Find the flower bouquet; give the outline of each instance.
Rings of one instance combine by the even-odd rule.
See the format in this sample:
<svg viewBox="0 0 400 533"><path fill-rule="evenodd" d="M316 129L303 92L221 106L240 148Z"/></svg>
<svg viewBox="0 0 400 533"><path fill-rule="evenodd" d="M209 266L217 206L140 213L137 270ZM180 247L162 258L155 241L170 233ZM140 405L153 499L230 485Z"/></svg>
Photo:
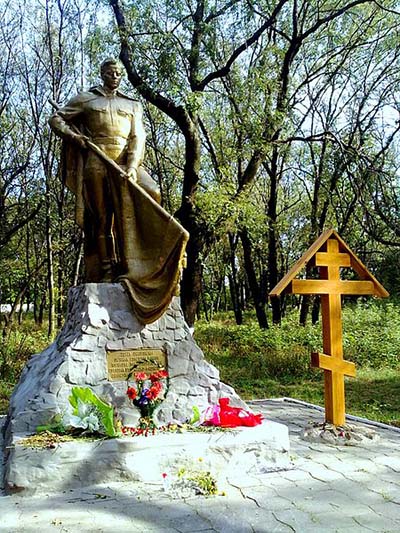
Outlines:
<svg viewBox="0 0 400 533"><path fill-rule="evenodd" d="M155 409L165 398L168 388L168 373L163 368L149 375L144 372L137 372L133 374L135 382L134 386L128 386L126 393L134 405L139 408L142 418L152 418Z"/></svg>

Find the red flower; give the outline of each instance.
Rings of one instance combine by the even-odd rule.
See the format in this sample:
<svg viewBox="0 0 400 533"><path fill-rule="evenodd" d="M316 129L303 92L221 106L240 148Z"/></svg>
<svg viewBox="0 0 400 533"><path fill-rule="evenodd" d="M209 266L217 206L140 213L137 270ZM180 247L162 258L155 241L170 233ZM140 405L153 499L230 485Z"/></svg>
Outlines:
<svg viewBox="0 0 400 533"><path fill-rule="evenodd" d="M134 374L135 378L135 381L146 381L148 379L148 375L144 372L138 372Z"/></svg>
<svg viewBox="0 0 400 533"><path fill-rule="evenodd" d="M168 376L168 372L165 370L160 370L158 371L157 371L151 375L150 374L150 379L153 383L161 379L167 378Z"/></svg>
<svg viewBox="0 0 400 533"><path fill-rule="evenodd" d="M163 388L161 383L157 381L158 382L154 382L152 386L145 392L145 396L150 400L156 399L159 395Z"/></svg>
<svg viewBox="0 0 400 533"><path fill-rule="evenodd" d="M150 389L151 390L158 395L161 391L163 387L161 383L160 382L156 382L154 383L153 383Z"/></svg>
<svg viewBox="0 0 400 533"><path fill-rule="evenodd" d="M147 399L151 401L151 400L155 399L155 397L153 391L151 389L147 389L149 390L146 390L144 394Z"/></svg>
<svg viewBox="0 0 400 533"><path fill-rule="evenodd" d="M131 400L135 400L137 396L137 392L135 388L131 387L128 387L127 392L126 392L128 396Z"/></svg>

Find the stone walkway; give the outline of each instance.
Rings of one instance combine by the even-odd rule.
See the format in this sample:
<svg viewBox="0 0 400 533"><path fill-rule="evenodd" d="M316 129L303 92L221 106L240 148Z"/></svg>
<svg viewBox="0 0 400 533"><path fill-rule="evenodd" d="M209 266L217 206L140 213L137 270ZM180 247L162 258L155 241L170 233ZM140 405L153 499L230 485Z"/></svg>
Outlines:
<svg viewBox="0 0 400 533"><path fill-rule="evenodd" d="M293 466L290 470L243 478L240 473L220 488L227 494L209 498L198 497L186 500L174 500L164 492L161 485L152 486L127 483L116 483L36 497L0 496L0 531L5 533L90 532L119 533L126 532L163 533L222 532L226 533L319 532L400 532L400 431L383 425L374 428L380 437L377 441L358 447L343 447L305 442L299 437L309 421L323 422L323 413L312 406L288 399L255 401L251 404L256 412L262 412L266 418L289 425ZM359 425L370 425L367 421L363 423Z"/></svg>

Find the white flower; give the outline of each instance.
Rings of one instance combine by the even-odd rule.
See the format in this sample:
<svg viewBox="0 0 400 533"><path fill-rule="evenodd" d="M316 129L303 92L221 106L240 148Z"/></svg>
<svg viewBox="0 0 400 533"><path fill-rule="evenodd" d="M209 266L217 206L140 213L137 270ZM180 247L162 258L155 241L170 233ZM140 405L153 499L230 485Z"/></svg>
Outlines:
<svg viewBox="0 0 400 533"><path fill-rule="evenodd" d="M99 431L100 424L98 416L93 412L95 408L92 404L82 402L79 398L78 400L77 415L66 413L63 418L63 423L65 427L69 427L86 429L92 432Z"/></svg>

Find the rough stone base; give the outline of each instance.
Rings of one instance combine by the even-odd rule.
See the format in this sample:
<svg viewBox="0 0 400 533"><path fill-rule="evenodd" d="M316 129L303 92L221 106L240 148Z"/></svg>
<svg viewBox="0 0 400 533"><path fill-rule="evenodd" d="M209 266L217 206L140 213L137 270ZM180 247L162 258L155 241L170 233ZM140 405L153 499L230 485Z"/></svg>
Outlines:
<svg viewBox="0 0 400 533"><path fill-rule="evenodd" d="M157 414L160 423L173 422L184 422L192 416L192 406L197 405L201 410L217 402L220 397L229 396L233 405L246 406L232 389L220 382L218 370L204 360L204 355L194 341L184 320L178 297L174 299L165 315L152 324L145 326L138 322L132 311L128 296L121 284L86 284L70 290L68 314L64 327L54 343L43 352L32 357L25 368L10 401L9 417L6 432L6 444L10 443L10 435L34 433L37 426L48 423L53 416L69 409L69 397L73 386L88 386L101 398L115 406L124 425L135 425L140 414L126 396L126 381L109 381L107 375L106 350L125 350L139 348L162 348L166 351L170 383L168 395Z"/></svg>
<svg viewBox="0 0 400 533"><path fill-rule="evenodd" d="M326 422L322 423L309 423L307 427L304 430L302 437L305 441L331 444L337 446L352 446L363 445L374 442L379 439L379 435L372 429L357 425L352 425L346 424L342 426L335 426L332 424Z"/></svg>
<svg viewBox="0 0 400 533"><path fill-rule="evenodd" d="M79 441L61 443L55 449L37 448L26 448L16 442L10 452L6 475L8 492L20 492L24 495L36 493L61 491L98 483L127 480L161 484L163 472L170 476L181 468L200 469L210 471L219 479L229 476L252 474L260 474L290 467L288 430L286 426L265 420L262 425L252 428L241 428L226 432L204 433L161 433L147 437L128 437L91 442Z"/></svg>
<svg viewBox="0 0 400 533"><path fill-rule="evenodd" d="M70 409L69 398L73 386L89 387L103 400L113 405L118 416L124 425L136 426L140 414L126 396L126 381L108 381L106 350L126 350L138 348L161 348L166 352L170 379L168 395L154 416L160 424L185 422L193 416L193 405L204 411L210 404L217 404L219 397L229 397L232 405L247 408L246 404L238 397L234 390L221 382L216 368L205 361L203 353L194 341L185 322L178 298L174 299L166 313L158 321L146 326L138 322L132 310L127 294L121 284L86 284L70 290L66 322L55 342L40 354L35 355L30 359L10 400L10 407L5 429L6 457L18 439L36 432L37 426L49 423L55 415L63 414ZM111 447L117 444L104 444Z"/></svg>

